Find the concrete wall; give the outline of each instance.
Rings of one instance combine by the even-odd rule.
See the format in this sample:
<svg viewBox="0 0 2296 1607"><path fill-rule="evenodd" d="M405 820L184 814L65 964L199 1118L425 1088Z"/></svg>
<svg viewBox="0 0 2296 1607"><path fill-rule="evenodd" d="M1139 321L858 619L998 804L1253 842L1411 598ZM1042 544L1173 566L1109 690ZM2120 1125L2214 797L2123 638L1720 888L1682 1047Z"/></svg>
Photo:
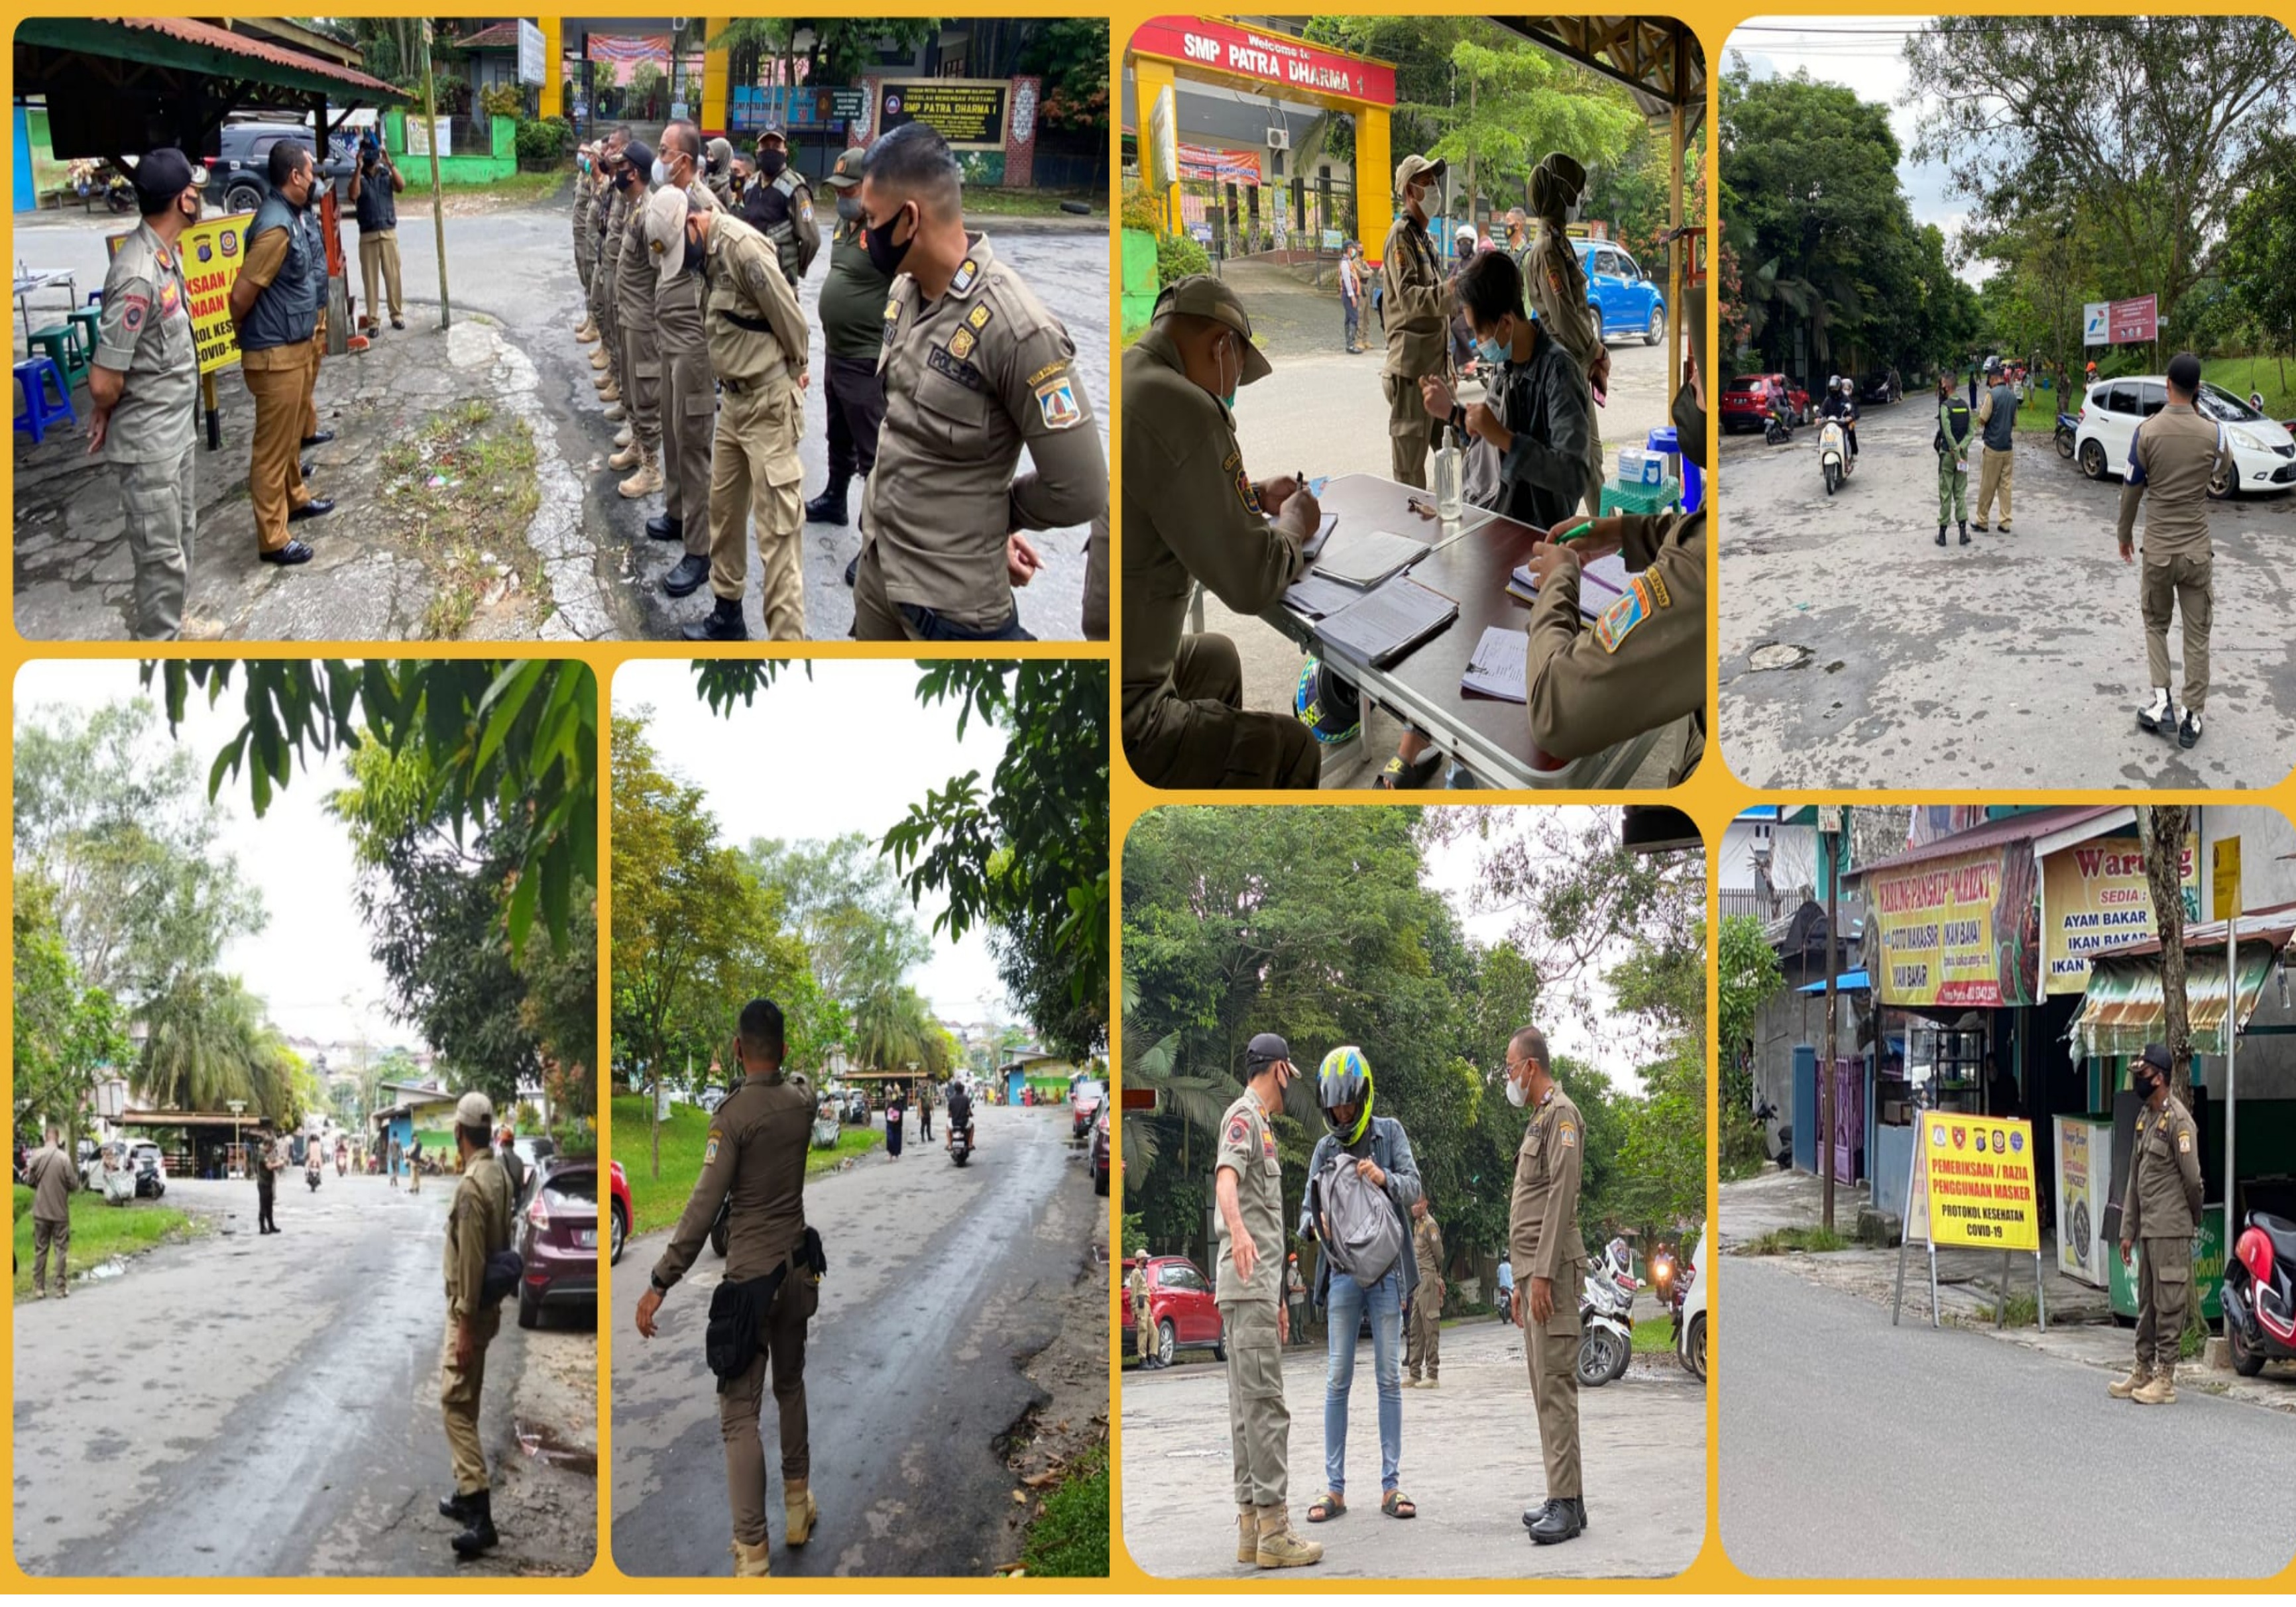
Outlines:
<svg viewBox="0 0 2296 1607"><path fill-rule="evenodd" d="M509 177L516 173L515 121L505 116L491 119L491 150L487 152L468 152L458 146L454 154L439 160L439 178L444 184L481 184ZM387 143L408 183L407 195L429 185L430 157L407 154L405 112L395 110L388 115Z"/></svg>

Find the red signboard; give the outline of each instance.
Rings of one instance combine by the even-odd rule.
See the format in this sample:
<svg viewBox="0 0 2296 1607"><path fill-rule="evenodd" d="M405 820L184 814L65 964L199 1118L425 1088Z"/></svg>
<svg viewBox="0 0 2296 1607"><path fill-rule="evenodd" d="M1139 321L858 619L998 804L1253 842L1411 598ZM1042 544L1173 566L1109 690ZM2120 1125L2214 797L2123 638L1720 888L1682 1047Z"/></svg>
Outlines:
<svg viewBox="0 0 2296 1607"><path fill-rule="evenodd" d="M2115 344L2152 341L2158 338L2157 297L2149 295L2111 303L2108 315L2110 342Z"/></svg>
<svg viewBox="0 0 2296 1607"><path fill-rule="evenodd" d="M1283 33L1244 28L1227 21L1199 17L1168 16L1152 19L1136 30L1129 46L1133 53L1275 86L1308 96L1327 97L1389 107L1397 100L1394 66L1314 45Z"/></svg>

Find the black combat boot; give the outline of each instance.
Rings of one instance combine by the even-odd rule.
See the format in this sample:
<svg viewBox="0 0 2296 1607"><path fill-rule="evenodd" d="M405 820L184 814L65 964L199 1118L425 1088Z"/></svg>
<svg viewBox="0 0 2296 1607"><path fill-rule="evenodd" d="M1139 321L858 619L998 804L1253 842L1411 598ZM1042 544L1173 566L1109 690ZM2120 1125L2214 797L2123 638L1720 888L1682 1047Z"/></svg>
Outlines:
<svg viewBox="0 0 2296 1607"><path fill-rule="evenodd" d="M1938 528L1935 544L1942 547L1947 545L1947 526L1941 523Z"/></svg>
<svg viewBox="0 0 2296 1607"><path fill-rule="evenodd" d="M827 488L819 496L805 504L806 521L841 525L848 523L847 481L840 480Z"/></svg>
<svg viewBox="0 0 2296 1607"><path fill-rule="evenodd" d="M440 1497L437 1503L440 1516L461 1522L467 1522L472 1515L474 1496L465 1495L458 1489L448 1496Z"/></svg>
<svg viewBox="0 0 2296 1607"><path fill-rule="evenodd" d="M465 1497L465 1527L451 1539L451 1545L458 1558L463 1560L474 1559L498 1544L498 1535L491 1519L490 1505L490 1490L480 1490Z"/></svg>
<svg viewBox="0 0 2296 1607"><path fill-rule="evenodd" d="M696 591L708 578L710 567L708 559L688 553L663 578L662 586L667 594L675 598L682 598Z"/></svg>
<svg viewBox="0 0 2296 1607"><path fill-rule="evenodd" d="M684 627L683 636L689 641L742 641L749 639L740 598L718 598L711 614Z"/></svg>
<svg viewBox="0 0 2296 1607"><path fill-rule="evenodd" d="M1534 1543L1543 1546L1568 1541L1584 1532L1586 1526L1583 1501L1578 1498L1556 1498L1550 1501L1537 1521L1529 1525L1529 1535Z"/></svg>
<svg viewBox="0 0 2296 1607"><path fill-rule="evenodd" d="M1961 521L1959 527L1959 544L1964 545L1971 544L1971 537L1968 524L1966 521Z"/></svg>
<svg viewBox="0 0 2296 1607"><path fill-rule="evenodd" d="M665 513L648 520L644 527L647 537L658 540L671 541L683 539L683 519L679 516L672 516Z"/></svg>

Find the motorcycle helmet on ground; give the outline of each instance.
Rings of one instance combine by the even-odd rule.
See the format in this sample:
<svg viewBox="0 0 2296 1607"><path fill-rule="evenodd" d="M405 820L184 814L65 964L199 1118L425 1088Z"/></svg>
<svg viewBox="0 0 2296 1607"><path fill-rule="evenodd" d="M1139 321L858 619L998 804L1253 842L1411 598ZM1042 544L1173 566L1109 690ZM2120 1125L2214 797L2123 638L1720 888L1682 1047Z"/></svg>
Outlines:
<svg viewBox="0 0 2296 1607"><path fill-rule="evenodd" d="M1342 1045L1329 1052L1319 1067L1316 1089L1317 1103L1324 1114L1328 1128L1346 1145L1353 1146L1369 1129L1375 1095L1371 1070L1362 1051L1355 1045ZM1352 1108L1352 1116L1344 1122L1334 1112L1342 1108Z"/></svg>

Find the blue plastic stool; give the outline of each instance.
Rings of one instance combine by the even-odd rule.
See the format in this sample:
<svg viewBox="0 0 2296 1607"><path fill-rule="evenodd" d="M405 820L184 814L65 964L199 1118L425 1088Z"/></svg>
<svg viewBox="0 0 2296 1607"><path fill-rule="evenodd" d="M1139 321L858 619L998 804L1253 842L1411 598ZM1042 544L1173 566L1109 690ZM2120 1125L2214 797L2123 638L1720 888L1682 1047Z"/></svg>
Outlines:
<svg viewBox="0 0 2296 1607"><path fill-rule="evenodd" d="M14 373L24 397L25 409L14 416L14 428L29 435L35 447L42 443L45 430L62 420L78 422L70 391L55 363L46 356L35 356L14 364ZM52 406L46 394L51 381L55 387L57 401Z"/></svg>
<svg viewBox="0 0 2296 1607"><path fill-rule="evenodd" d="M1681 506L1685 512L1697 512L1702 505L1703 472L1695 464L1685 460L1683 463L1683 495ZM1679 456L1678 432L1670 425L1652 430L1647 437L1646 450Z"/></svg>

